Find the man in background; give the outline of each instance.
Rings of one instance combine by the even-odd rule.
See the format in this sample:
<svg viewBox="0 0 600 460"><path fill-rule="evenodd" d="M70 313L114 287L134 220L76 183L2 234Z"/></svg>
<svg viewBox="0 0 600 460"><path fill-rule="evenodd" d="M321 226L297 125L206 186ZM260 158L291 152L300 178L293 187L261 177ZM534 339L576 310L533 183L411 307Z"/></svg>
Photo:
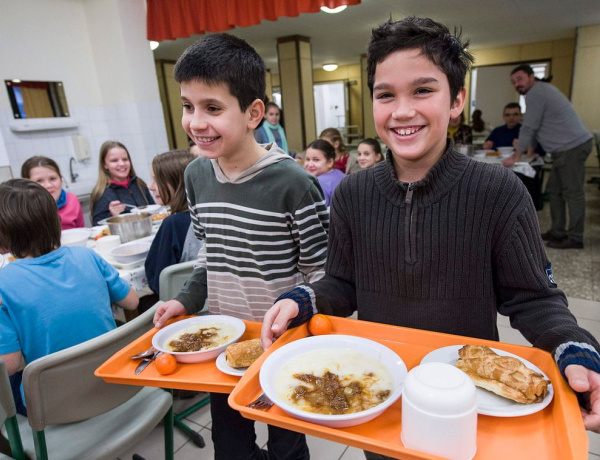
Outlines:
<svg viewBox="0 0 600 460"><path fill-rule="evenodd" d="M513 142L518 139L521 126L520 122L521 118L521 112L520 105L515 102L510 102L504 108L503 113L503 117L505 124L494 129L492 131L483 145L483 149L491 149L501 147L506 147L515 146L516 142Z"/></svg>
<svg viewBox="0 0 600 460"><path fill-rule="evenodd" d="M513 156L502 161L505 166L512 166L529 147L539 142L545 151L551 153L553 161L551 173L546 190L549 196L552 223L550 230L542 234L542 239L548 242L549 247L560 249L583 249L585 206L584 186L585 162L592 149L592 136L573 108L571 102L555 87L549 83L536 80L532 68L525 63L514 68L511 74L512 83L519 94L526 95L527 110L520 131L517 148ZM568 207L569 224L567 228L566 211Z"/></svg>

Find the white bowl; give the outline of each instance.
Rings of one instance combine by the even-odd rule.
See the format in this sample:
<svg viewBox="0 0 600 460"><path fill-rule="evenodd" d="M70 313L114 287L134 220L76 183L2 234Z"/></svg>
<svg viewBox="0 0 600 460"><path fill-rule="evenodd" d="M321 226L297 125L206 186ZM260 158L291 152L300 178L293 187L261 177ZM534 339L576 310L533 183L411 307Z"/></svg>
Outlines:
<svg viewBox="0 0 600 460"><path fill-rule="evenodd" d="M148 213L153 214L160 210L163 206L156 204L150 204L152 205L147 205L134 208L131 209L130 212L135 214L144 213Z"/></svg>
<svg viewBox="0 0 600 460"><path fill-rule="evenodd" d="M500 152L500 156L504 158L511 156L514 152L514 148L512 147L499 147L496 149Z"/></svg>
<svg viewBox="0 0 600 460"><path fill-rule="evenodd" d="M135 262L146 257L149 251L151 244L150 242L131 242L123 244L112 249L110 252L111 257L117 262L124 264Z"/></svg>
<svg viewBox="0 0 600 460"><path fill-rule="evenodd" d="M371 420L380 415L401 396L407 370L403 361L394 351L374 341L354 336L338 335L325 335L304 338L285 345L268 356L262 365L259 378L262 389L267 396L279 407L293 417L306 421L325 426L338 428L358 425ZM346 414L334 415L319 414L301 410L280 397L276 388L276 382L283 366L289 363L298 362L298 356L311 352L316 352L315 366L319 365L318 361L321 356L325 360L329 360L338 351L348 351L359 354L366 355L370 362L380 364L388 370L392 379L392 389L388 398L381 403L364 411Z"/></svg>
<svg viewBox="0 0 600 460"><path fill-rule="evenodd" d="M179 363L195 363L208 361L216 358L230 345L238 341L245 331L246 325L242 320L230 316L222 315L206 315L182 320L160 329L152 338L152 345L160 351L173 355ZM231 336L227 342L220 346L204 350L192 352L173 352L167 348L167 342L171 340L185 329L206 327L210 325L214 325L219 323L225 323L231 326L235 329L235 333Z"/></svg>
<svg viewBox="0 0 600 460"><path fill-rule="evenodd" d="M75 228L61 231L61 246L86 246L90 235L90 228Z"/></svg>
<svg viewBox="0 0 600 460"><path fill-rule="evenodd" d="M494 151L495 150L487 149L478 149L474 151L474 156L479 157L484 157L489 153L493 153Z"/></svg>

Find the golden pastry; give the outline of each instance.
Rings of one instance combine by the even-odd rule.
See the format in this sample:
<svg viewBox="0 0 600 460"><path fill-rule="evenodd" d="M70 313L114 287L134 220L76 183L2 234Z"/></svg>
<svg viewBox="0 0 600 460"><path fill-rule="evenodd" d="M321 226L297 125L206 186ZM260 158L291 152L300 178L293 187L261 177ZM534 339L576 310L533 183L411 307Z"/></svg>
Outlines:
<svg viewBox="0 0 600 460"><path fill-rule="evenodd" d="M244 341L232 344L226 350L226 360L228 365L234 368L241 368L250 366L256 359L262 355L263 350L260 344L260 338Z"/></svg>
<svg viewBox="0 0 600 460"><path fill-rule="evenodd" d="M499 395L523 404L530 404L540 402L546 397L549 381L543 375L528 368L519 359L508 356L501 356L497 354L487 346L480 346L466 345L459 350L460 359L455 363L457 367L469 375L476 385Z"/></svg>

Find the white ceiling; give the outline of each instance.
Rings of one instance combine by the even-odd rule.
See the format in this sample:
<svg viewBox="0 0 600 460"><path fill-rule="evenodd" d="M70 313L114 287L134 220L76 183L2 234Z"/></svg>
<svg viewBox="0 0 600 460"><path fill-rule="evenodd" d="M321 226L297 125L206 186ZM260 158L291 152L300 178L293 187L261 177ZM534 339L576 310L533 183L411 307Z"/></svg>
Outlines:
<svg viewBox="0 0 600 460"><path fill-rule="evenodd" d="M263 21L259 25L243 28L236 28L228 32L245 39L257 50L273 73L278 73L276 44L277 38L292 35L302 35L311 38L313 65L317 69L327 62L335 62L341 65L356 64L365 52L372 28L391 18L396 19L411 15L429 17L446 25L451 29L462 27L464 36L471 39L471 50L517 44L576 37L576 27L600 23L600 0L369 0L363 0L360 5L351 6L339 14L316 13L303 14L296 18L283 17L275 21ZM155 59L176 60L184 49L201 36L195 35L186 39L163 41L154 52Z"/></svg>

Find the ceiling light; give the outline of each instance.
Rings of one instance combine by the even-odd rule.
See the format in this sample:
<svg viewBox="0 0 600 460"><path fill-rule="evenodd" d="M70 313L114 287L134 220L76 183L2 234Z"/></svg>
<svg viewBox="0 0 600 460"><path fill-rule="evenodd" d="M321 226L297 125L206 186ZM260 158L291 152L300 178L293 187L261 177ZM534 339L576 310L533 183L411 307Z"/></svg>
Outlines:
<svg viewBox="0 0 600 460"><path fill-rule="evenodd" d="M328 72L335 71L338 67L338 65L333 63L329 63L331 64L324 64L322 68L326 71L330 71Z"/></svg>
<svg viewBox="0 0 600 460"><path fill-rule="evenodd" d="M325 6L320 7L321 11L328 13L333 14L341 12L347 8L347 5L343 5L335 8L329 8Z"/></svg>
<svg viewBox="0 0 600 460"><path fill-rule="evenodd" d="M150 41L150 46L151 50L155 50L159 46L159 42L155 41Z"/></svg>

